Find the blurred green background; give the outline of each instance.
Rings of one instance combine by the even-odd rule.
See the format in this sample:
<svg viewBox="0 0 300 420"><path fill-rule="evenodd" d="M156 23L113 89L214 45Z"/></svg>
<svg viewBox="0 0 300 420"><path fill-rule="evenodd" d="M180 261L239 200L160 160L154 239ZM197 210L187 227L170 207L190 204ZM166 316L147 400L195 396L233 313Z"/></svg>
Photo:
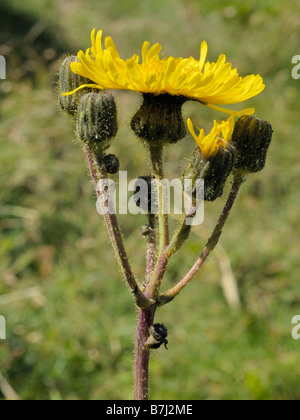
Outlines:
<svg viewBox="0 0 300 420"><path fill-rule="evenodd" d="M0 54L7 58L7 80L0 80L0 311L7 321L7 341L0 341L0 397L30 399L132 399L133 346L137 316L131 297L116 266L105 228L95 208L95 197L81 149L74 139L74 126L69 118L58 110L55 85L58 62L64 53L73 53L90 46L90 32L95 27L112 36L123 58L138 52L144 40L162 43L165 55L198 57L201 40L206 39L209 47L208 59L214 61L223 52L242 75L261 73L266 83L266 91L236 108L255 106L258 116L273 123L274 134L265 171L249 178L240 195L222 238L223 252L212 257L187 289L169 305L159 310L156 320L167 325L169 332L169 352L162 348L154 352L151 361L150 399L300 399L300 342L291 338L291 317L300 313L299 214L299 81L291 79L292 57L300 52L300 3L296 0L291 0L288 7L283 1L191 0L26 0L0 0ZM122 170L128 170L133 177L145 174L150 166L143 145L129 132L129 123L140 102L139 94L121 91L118 102L120 129L111 151L119 156ZM189 243L171 264L164 287L172 285L193 263L205 242L206 230L213 228L225 198L206 205L205 226L196 229ZM125 237L136 275L142 279L144 272L144 241L139 235L139 226L145 222L142 216L121 217ZM225 298L220 284L225 275L224 258L230 259L241 300L241 310L232 310ZM170 148L166 157L170 174L176 174L194 147L194 141L189 136L177 145ZM211 127L213 118L222 118L220 114L194 103L187 103L184 113L205 128Z"/></svg>

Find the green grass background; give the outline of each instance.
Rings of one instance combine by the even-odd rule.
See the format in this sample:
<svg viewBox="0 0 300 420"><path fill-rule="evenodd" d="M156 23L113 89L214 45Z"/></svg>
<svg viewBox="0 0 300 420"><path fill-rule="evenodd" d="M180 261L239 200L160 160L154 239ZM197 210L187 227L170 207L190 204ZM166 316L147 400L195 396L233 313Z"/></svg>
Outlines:
<svg viewBox="0 0 300 420"><path fill-rule="evenodd" d="M0 341L0 371L22 399L132 399L133 345L137 315L130 295L116 266L105 228L95 208L95 197L79 143L74 142L74 127L71 120L59 111L54 91L58 61L64 52L76 52L89 46L90 31L95 27L112 36L123 58L139 52L143 41L160 42L166 55L198 57L202 39L208 41L210 61L215 60L223 52L242 75L261 73L267 87L262 94L236 108L255 106L258 116L273 123L274 134L265 171L249 178L238 199L221 241L231 261L238 284L242 302L241 311L231 311L220 288L220 272L214 255L186 290L169 305L159 310L156 320L167 325L169 332L169 351L161 349L153 353L151 363L150 396L154 399L300 399L300 342L291 339L291 317L300 313L299 214L299 92L300 82L291 78L291 58L300 52L300 6L298 0L290 0L288 7L283 1L117 0L27 0L0 0L0 53L7 58L7 80L0 82L0 312L7 319L7 341ZM141 101L138 94L121 91L118 102L120 130L111 150L119 156L122 170L128 170L131 176L144 175L150 166L144 147L129 131L129 121ZM144 271L144 241L139 235L139 226L145 222L141 216L121 217L124 235L136 274L142 279ZM172 285L192 264L206 241L194 233L189 243L171 264L164 287ZM189 137L170 149L166 157L170 174L174 174L193 148L195 142ZM208 129L214 119L222 115L190 102L184 109L185 117L191 116L196 123ZM224 198L206 206L205 227L212 229L223 204Z"/></svg>

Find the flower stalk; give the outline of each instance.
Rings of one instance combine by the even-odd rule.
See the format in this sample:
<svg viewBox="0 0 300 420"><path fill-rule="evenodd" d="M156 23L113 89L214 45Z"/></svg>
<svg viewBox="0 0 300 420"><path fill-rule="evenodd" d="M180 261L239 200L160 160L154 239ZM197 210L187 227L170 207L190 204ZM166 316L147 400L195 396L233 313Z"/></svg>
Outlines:
<svg viewBox="0 0 300 420"><path fill-rule="evenodd" d="M160 256L164 248L168 245L169 241L169 223L167 211L166 206L166 188L164 183L163 156L163 147L159 146L151 146L150 149L153 171L157 181L158 200L159 210L158 220L159 226L159 231L160 243L159 254Z"/></svg>
<svg viewBox="0 0 300 420"><path fill-rule="evenodd" d="M104 212L103 216L109 235L111 241L127 282L134 296L137 306L144 308L148 308L155 304L153 300L149 299L142 293L141 289L136 280L131 268L125 248L116 214L112 214L111 212ZM90 173L96 192L97 196L101 201L102 208L105 208L106 202L104 187L102 182L106 176L102 172L97 160L94 155L86 145L85 152Z"/></svg>
<svg viewBox="0 0 300 420"><path fill-rule="evenodd" d="M216 225L201 254L193 266L180 282L178 282L177 285L170 289L166 292L159 296L159 305L162 306L168 303L174 299L187 285L195 276L200 268L204 263L210 254L215 248L219 241L222 231L231 211L239 192L240 188L242 184L245 180L240 173L236 173L233 181L231 190L226 203L221 214L219 219Z"/></svg>
<svg viewBox="0 0 300 420"><path fill-rule="evenodd" d="M146 262L146 277L145 288L147 288L153 274L154 268L155 268L156 258L156 237L155 224L151 221L152 217L150 217L150 222L149 226L151 230L148 239L147 247Z"/></svg>

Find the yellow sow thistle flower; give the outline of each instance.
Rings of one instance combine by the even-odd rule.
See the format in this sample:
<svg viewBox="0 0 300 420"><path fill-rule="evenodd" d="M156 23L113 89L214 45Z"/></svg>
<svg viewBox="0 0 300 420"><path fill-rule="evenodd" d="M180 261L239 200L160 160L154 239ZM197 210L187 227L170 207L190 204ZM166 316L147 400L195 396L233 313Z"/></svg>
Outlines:
<svg viewBox="0 0 300 420"><path fill-rule="evenodd" d="M232 64L226 61L226 56L222 53L216 62L206 62L207 50L207 45L204 40L201 45L200 59L178 57L160 58L161 45L157 43L150 48L150 42L144 42L142 49L142 64L137 54L126 60L121 59L113 41L111 37L105 37L105 49L102 48L102 30L96 34L94 29L91 35L92 46L84 52L78 51L78 62L71 63L71 68L74 73L90 79L95 83L83 85L69 94L85 87L104 89L124 89L157 95L166 93L172 95L180 96L199 101L206 105L220 105L237 103L248 99L260 93L265 88L261 75L249 75L243 78L239 76L237 69L232 69Z"/></svg>
<svg viewBox="0 0 300 420"><path fill-rule="evenodd" d="M226 148L229 144L233 131L235 122L234 119L235 115L233 114L225 121L218 123L215 119L214 125L210 133L205 136L204 130L198 128L199 132L199 135L196 134L194 129L193 124L189 117L187 121L188 128L191 134L196 141L201 151L203 159L206 160L215 155L220 147Z"/></svg>
<svg viewBox="0 0 300 420"><path fill-rule="evenodd" d="M265 88L261 75L249 75L243 78L238 74L237 69L232 69L232 64L226 61L226 56L222 53L216 62L206 61L207 51L207 45L204 40L201 45L199 61L192 57L186 58L178 57L160 58L161 45L157 43L150 48L150 42L144 42L142 49L142 61L137 54L126 60L121 59L119 54L111 37L106 36L103 49L102 42L102 30L96 34L95 28L91 35L92 46L84 52L79 50L77 57L79 61L71 63L70 67L74 73L90 80L95 83L83 84L71 92L63 93L63 95L70 95L83 88L132 90L143 94L144 101L139 110L132 119L131 128L137 136L155 146L176 142L185 136L186 128L182 118L181 109L185 101L194 100L216 110L235 116L248 115L255 111L251 108L240 112L228 110L218 106L237 103L248 99L260 93ZM216 122L212 131L207 137L201 130L199 137L195 136L202 145L205 154L211 154L217 148L218 142L212 147L213 140L219 129ZM226 128L223 121L221 131ZM210 146L203 146L203 142L207 142Z"/></svg>

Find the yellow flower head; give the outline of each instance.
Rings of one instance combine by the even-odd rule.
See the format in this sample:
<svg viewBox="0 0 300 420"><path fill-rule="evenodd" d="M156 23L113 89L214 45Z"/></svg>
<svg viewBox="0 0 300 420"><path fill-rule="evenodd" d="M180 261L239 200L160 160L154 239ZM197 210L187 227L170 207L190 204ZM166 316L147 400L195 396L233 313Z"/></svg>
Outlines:
<svg viewBox="0 0 300 420"><path fill-rule="evenodd" d="M210 133L205 136L204 130L198 128L199 132L199 135L196 134L194 129L193 124L190 118L187 121L188 128L191 134L196 141L201 151L204 160L208 159L216 154L220 147L226 148L229 144L233 131L235 122L234 119L235 115L233 114L225 121L218 123L215 119L214 125Z"/></svg>
<svg viewBox="0 0 300 420"><path fill-rule="evenodd" d="M243 78L238 73L236 69L232 69L231 63L227 62L224 54L220 55L217 62L206 62L207 46L205 41L201 43L200 59L188 58L160 58L161 46L157 43L150 48L149 42L144 42L142 49L142 60L140 64L140 58L137 54L126 60L121 59L111 37L105 37L105 48L102 47L102 30L96 34L94 29L91 35L92 46L84 52L78 51L78 62L72 62L71 67L73 72L89 79L95 83L80 86L77 90L86 87L102 89L123 89L158 95L167 93L173 95L183 96L189 99L197 100L216 109L215 104L231 104L241 102L258 94L265 88L261 75L249 75Z"/></svg>

